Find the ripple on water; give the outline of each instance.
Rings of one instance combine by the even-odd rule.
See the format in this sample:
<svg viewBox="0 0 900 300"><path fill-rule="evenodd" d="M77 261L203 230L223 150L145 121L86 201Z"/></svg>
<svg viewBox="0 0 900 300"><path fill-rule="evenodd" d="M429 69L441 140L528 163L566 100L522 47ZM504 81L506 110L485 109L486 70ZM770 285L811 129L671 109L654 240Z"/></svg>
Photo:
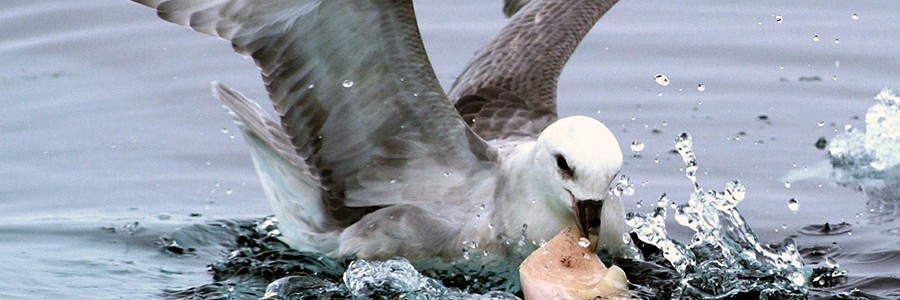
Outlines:
<svg viewBox="0 0 900 300"><path fill-rule="evenodd" d="M825 222L827 223L821 224L812 224L804 226L798 230L799 233L807 235L818 236L838 235L847 233L852 232L852 225L848 223L844 222L834 224Z"/></svg>

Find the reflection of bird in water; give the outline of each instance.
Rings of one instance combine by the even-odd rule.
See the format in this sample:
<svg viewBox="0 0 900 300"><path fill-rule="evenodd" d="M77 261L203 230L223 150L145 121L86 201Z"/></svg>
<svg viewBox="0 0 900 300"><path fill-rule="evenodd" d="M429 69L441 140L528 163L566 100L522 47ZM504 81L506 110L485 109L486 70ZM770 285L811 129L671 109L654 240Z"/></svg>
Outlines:
<svg viewBox="0 0 900 300"><path fill-rule="evenodd" d="M563 0L507 1L506 12L518 11L495 39L476 54L447 96L435 76L421 42L411 0L318 1L314 0L134 0L157 9L161 18L230 41L237 52L254 58L281 122L270 119L253 101L218 83L213 90L227 105L251 144L253 159L267 197L279 220L284 240L295 249L320 252L335 256L355 255L376 260L400 255L414 260L460 257L462 247L515 258L533 250L538 240L548 240L564 227L577 224L584 236L600 240L600 248L615 254L623 248L622 234L626 231L621 200L608 196L608 187L619 171L623 157L617 140L601 122L582 116L557 119L555 98L558 77L566 61L593 24L617 1L604 0ZM524 234L526 248L519 246Z"/></svg>

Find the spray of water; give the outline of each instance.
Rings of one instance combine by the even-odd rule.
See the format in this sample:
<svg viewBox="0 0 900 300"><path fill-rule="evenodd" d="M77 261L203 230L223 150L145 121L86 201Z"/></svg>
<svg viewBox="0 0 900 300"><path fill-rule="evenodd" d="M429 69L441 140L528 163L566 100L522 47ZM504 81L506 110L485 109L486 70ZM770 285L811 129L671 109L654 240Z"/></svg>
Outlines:
<svg viewBox="0 0 900 300"><path fill-rule="evenodd" d="M660 196L656 210L649 214L629 213L625 219L640 240L659 249L663 260L674 268L681 277L682 286L680 292L682 296L716 299L752 294L758 294L760 298L804 298L812 270L805 266L795 244L790 239L778 247L761 244L735 206L746 197L746 188L737 180L727 183L724 191L704 190L698 182L696 174L698 168L696 158L692 149L692 140L689 134L683 133L675 139L676 149L685 163L685 174L695 188L687 203L675 207L675 219L679 224L692 230L694 234L690 242L683 244L669 237L665 227L667 195Z"/></svg>

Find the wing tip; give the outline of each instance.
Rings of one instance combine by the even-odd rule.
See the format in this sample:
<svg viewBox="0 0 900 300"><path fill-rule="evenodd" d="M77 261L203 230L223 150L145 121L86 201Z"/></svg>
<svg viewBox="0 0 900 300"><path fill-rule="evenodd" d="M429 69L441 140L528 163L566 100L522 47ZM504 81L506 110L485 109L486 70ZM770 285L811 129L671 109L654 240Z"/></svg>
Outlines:
<svg viewBox="0 0 900 300"><path fill-rule="evenodd" d="M218 81L211 81L210 83L213 96L223 102L226 109L231 113L235 112L236 108L244 106L249 106L253 109L257 110L261 110L261 108L257 102L249 99L237 90L233 89Z"/></svg>

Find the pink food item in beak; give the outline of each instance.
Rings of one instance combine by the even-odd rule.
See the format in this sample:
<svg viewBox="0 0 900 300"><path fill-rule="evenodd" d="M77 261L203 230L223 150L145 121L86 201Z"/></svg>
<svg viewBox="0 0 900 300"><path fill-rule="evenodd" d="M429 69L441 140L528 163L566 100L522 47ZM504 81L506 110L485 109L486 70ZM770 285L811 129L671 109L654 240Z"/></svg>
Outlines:
<svg viewBox="0 0 900 300"><path fill-rule="evenodd" d="M551 240L528 256L519 267L520 281L526 300L558 299L594 299L598 297L605 299L629 299L627 281L624 271L616 266L606 267L594 252L595 247L579 245L580 232L574 227L570 226L565 228Z"/></svg>

